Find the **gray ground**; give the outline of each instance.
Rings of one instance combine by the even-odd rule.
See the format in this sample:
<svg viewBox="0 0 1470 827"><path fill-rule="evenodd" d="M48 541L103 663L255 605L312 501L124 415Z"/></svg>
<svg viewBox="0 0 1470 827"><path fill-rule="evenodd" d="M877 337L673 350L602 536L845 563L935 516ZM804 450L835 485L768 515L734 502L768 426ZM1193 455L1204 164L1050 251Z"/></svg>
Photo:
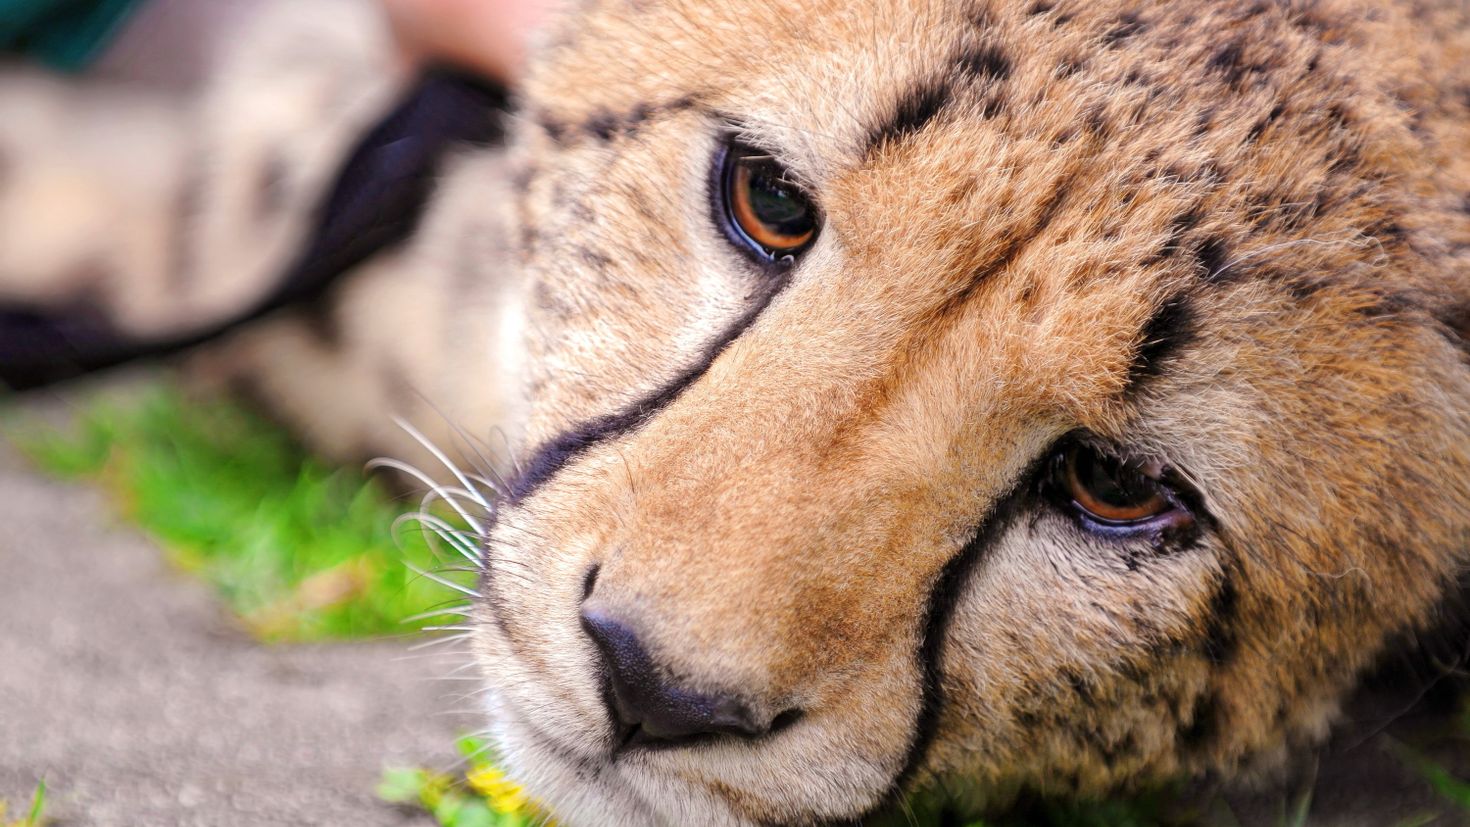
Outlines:
<svg viewBox="0 0 1470 827"><path fill-rule="evenodd" d="M265 648L236 628L205 586L171 569L150 542L113 517L98 492L50 481L25 468L0 445L0 665L0 796L18 808L43 776L52 790L49 811L61 825L418 825L429 820L375 800L374 787L385 764L452 766L454 734L474 726L472 719L440 713L456 706L454 685L425 679L454 666L444 659L403 660L409 642Z"/></svg>

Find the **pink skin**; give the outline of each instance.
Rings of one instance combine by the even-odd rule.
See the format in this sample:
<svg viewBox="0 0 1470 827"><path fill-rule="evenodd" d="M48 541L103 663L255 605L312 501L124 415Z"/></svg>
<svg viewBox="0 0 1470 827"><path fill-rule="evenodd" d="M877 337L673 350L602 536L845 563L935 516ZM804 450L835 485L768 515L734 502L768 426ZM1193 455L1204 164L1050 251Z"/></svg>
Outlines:
<svg viewBox="0 0 1470 827"><path fill-rule="evenodd" d="M413 64L434 60L452 63L508 83L514 83L522 68L526 53L526 40L545 14L550 0L382 0L383 7L407 62Z"/></svg>

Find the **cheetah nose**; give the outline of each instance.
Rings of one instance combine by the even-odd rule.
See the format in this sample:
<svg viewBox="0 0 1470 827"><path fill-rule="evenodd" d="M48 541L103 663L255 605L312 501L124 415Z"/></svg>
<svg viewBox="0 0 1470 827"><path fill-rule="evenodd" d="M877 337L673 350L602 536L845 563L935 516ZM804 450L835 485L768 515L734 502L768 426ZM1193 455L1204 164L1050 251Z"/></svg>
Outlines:
<svg viewBox="0 0 1470 827"><path fill-rule="evenodd" d="M599 649L607 668L611 711L619 725L623 744L674 745L713 735L731 735L744 738L754 738L770 732L771 722L759 720L751 707L732 694L695 692L672 685L663 675L634 631L627 624L594 609L584 609L581 616L583 627Z"/></svg>

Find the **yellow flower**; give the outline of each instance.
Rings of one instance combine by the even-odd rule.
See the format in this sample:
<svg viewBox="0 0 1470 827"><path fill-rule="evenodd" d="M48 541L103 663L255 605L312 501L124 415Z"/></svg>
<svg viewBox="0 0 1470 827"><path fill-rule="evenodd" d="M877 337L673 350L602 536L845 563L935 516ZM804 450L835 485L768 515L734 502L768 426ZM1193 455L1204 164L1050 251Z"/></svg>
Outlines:
<svg viewBox="0 0 1470 827"><path fill-rule="evenodd" d="M499 769L490 765L481 765L467 773L466 779L470 786L484 797L492 809L501 814L519 814L533 817L539 814L539 809L521 786L510 779Z"/></svg>

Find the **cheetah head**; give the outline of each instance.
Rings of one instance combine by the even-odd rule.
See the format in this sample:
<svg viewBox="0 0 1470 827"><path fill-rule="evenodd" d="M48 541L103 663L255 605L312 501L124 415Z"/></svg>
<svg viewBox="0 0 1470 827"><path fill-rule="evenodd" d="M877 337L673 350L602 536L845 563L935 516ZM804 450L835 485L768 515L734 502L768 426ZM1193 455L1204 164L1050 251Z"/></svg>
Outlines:
<svg viewBox="0 0 1470 827"><path fill-rule="evenodd" d="M983 792L1032 785L1091 794L1171 777L1247 773L1322 735L1346 689L1392 635L1429 621L1470 544L1470 369L1457 331L1464 329L1469 222L1450 192L1465 165L1440 158L1425 134L1465 137L1466 112L1435 109L1434 73L1374 53L1426 33L1389 10L1371 21L1346 5L976 1L592 3L551 32L529 85L515 140L517 257L527 310L523 463L488 540L473 644L489 684L495 735L512 772L568 824L811 824L862 819L924 782L963 783ZM1416 126L1387 89L1431 115Z"/></svg>

